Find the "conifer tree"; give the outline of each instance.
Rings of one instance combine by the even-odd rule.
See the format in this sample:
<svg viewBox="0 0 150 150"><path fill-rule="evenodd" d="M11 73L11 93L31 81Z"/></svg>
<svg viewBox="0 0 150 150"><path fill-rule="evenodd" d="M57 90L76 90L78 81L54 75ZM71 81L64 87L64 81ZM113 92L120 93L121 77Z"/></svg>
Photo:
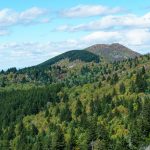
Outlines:
<svg viewBox="0 0 150 150"><path fill-rule="evenodd" d="M124 83L121 83L119 86L119 90L121 94L123 94L127 91L126 90Z"/></svg>

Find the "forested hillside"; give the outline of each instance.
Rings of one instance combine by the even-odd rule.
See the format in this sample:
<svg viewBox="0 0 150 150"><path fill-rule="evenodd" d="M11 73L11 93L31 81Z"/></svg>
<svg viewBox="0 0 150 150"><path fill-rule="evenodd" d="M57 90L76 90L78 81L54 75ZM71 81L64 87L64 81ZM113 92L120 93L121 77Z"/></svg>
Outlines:
<svg viewBox="0 0 150 150"><path fill-rule="evenodd" d="M71 72L78 71L80 67L81 69L83 65L83 64L92 62L95 63L99 63L101 58L101 57L98 56L90 52L83 50L72 50L74 51L69 51L67 52L50 59L38 65L17 70L16 68L11 68L6 71L3 71L3 69L0 73L0 87L6 87L10 86L10 88L22 87L23 85L27 85L27 87L30 83L30 87L34 85L39 86L47 84L49 84L60 81L66 77L66 75L69 76L73 73ZM74 68L76 69L71 69Z"/></svg>
<svg viewBox="0 0 150 150"><path fill-rule="evenodd" d="M40 67L36 68L28 68L20 70L13 68L6 71L1 71L0 76L0 150L83 150L91 149L98 150L136 150L143 149L149 145L150 145L150 66L150 55L146 55L130 59L109 63L100 58L101 61L86 61L72 67L57 64L44 68Z"/></svg>
<svg viewBox="0 0 150 150"><path fill-rule="evenodd" d="M65 53L64 53L53 58L44 62L44 63L37 65L40 66L46 67L46 66L55 64L60 61L67 58L70 60L68 61L73 61L78 59L79 60L86 62L90 62L94 61L95 62L99 62L99 56L90 52L83 50L71 50L73 51L69 51Z"/></svg>

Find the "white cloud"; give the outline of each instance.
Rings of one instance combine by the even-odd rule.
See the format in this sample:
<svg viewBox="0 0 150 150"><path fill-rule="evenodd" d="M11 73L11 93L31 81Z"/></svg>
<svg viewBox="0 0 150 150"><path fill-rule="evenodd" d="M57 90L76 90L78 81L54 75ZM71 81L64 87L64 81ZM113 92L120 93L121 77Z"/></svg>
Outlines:
<svg viewBox="0 0 150 150"><path fill-rule="evenodd" d="M0 36L4 36L9 34L9 31L5 29L0 29Z"/></svg>
<svg viewBox="0 0 150 150"><path fill-rule="evenodd" d="M84 42L84 45L89 46L93 44L98 44L96 43L104 44L119 43L124 45L138 52L143 53L150 53L150 47L149 43L150 35L150 31L147 29L129 29L131 30L127 30L111 31L100 31L91 33L81 38L80 41L83 45Z"/></svg>
<svg viewBox="0 0 150 150"><path fill-rule="evenodd" d="M20 19L22 20L26 19L24 20L32 20L46 13L48 11L46 9L42 9L37 7L33 7L25 11L20 13L19 16Z"/></svg>
<svg viewBox="0 0 150 150"><path fill-rule="evenodd" d="M100 31L99 32L95 32L88 35L82 38L83 41L89 43L93 43L93 41L96 43L102 43L111 42L109 43L114 42L120 39L120 34L119 33L114 31L114 32L109 31L111 32Z"/></svg>
<svg viewBox="0 0 150 150"><path fill-rule="evenodd" d="M31 23L35 22L35 19L39 19L39 17L40 17L45 14L46 14L47 11L44 9L36 7L33 7L29 9L22 12L17 12L11 9L6 8L1 10L0 11L0 27L4 27L11 26L17 24Z"/></svg>
<svg viewBox="0 0 150 150"><path fill-rule="evenodd" d="M78 45L78 41L74 40L65 40L67 41L53 42L47 42L43 43L39 42L25 42L19 43L15 42L9 43L1 43L0 46L0 71L3 67L3 69L9 68L15 66L20 68L23 67L34 65L36 65L62 53L68 50L70 50L78 47L82 48L82 44Z"/></svg>
<svg viewBox="0 0 150 150"><path fill-rule="evenodd" d="M111 8L106 6L100 5L79 5L74 7L73 7L69 9L64 10L60 12L61 14L61 16L68 17L68 18L81 17L87 17L101 15L106 15L111 14L118 13L123 11L122 8L118 7Z"/></svg>
<svg viewBox="0 0 150 150"><path fill-rule="evenodd" d="M49 19L48 18L44 18L47 13L47 10L42 8L34 7L31 8L21 12L18 12L14 10L6 8L1 10L0 11L0 36L3 35L9 34L8 33L8 27L10 27L16 25L21 25L37 23L45 23L49 22Z"/></svg>
<svg viewBox="0 0 150 150"><path fill-rule="evenodd" d="M0 27L3 27L11 25L16 23L17 21L17 13L14 11L10 9L6 9L8 8L0 10Z"/></svg>
<svg viewBox="0 0 150 150"><path fill-rule="evenodd" d="M131 45L145 45L146 43L146 45L150 42L149 38L150 40L150 33L149 29L131 29L133 30L125 31L119 34L122 34L122 42L125 38L125 42L130 44Z"/></svg>
<svg viewBox="0 0 150 150"><path fill-rule="evenodd" d="M55 30L62 31L72 32L79 31L88 31L99 30L114 29L131 28L149 28L150 26L150 13L148 13L142 16L138 16L133 14L120 15L122 16L115 15L111 15L105 16L95 21L90 22L88 23L84 23L77 25L64 25L60 26Z"/></svg>
<svg viewBox="0 0 150 150"><path fill-rule="evenodd" d="M102 31L94 32L83 37L82 36L82 40L89 43L89 42L93 42L93 41L101 43L106 42L110 43L113 42L117 42L126 43L130 45L136 45L147 44L149 43L150 35L150 31L147 29L129 29L131 30L127 30L111 31Z"/></svg>

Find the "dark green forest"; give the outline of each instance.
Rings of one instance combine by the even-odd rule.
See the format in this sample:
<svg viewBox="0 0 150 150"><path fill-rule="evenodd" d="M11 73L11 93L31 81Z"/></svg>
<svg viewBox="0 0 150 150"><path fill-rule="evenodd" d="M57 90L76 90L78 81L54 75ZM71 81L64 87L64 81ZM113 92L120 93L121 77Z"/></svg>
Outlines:
<svg viewBox="0 0 150 150"><path fill-rule="evenodd" d="M43 65L17 70L16 68L11 68L6 71L1 70L0 75L0 150L94 150L143 150L150 145L150 55L140 56L133 59L129 59L113 62L107 62L102 58L98 59L95 55L87 54L83 54L82 59L80 58L81 54L80 53L69 59L68 56L69 62L47 65L47 63L43 63ZM81 60L70 67L70 63L74 61L74 57L76 57ZM65 58L58 58L59 60L63 60Z"/></svg>
<svg viewBox="0 0 150 150"><path fill-rule="evenodd" d="M89 52L85 50L72 50L57 56L43 63L38 65L39 66L44 66L44 67L48 65L52 65L61 60L68 58L70 60L68 61L73 61L77 59L78 59L85 62L89 62L93 61L95 62L99 62L99 56L90 52Z"/></svg>

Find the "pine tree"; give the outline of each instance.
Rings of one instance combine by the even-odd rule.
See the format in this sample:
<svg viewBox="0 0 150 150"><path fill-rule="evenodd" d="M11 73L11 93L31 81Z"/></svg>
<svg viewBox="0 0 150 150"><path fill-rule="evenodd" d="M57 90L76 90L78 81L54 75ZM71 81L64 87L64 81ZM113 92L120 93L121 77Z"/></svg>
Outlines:
<svg viewBox="0 0 150 150"><path fill-rule="evenodd" d="M82 113L82 109L83 107L81 102L77 97L77 100L75 108L75 116L77 117L81 115Z"/></svg>
<svg viewBox="0 0 150 150"><path fill-rule="evenodd" d="M136 86L133 80L132 82L131 80L129 90L132 94L133 93L136 91Z"/></svg>
<svg viewBox="0 0 150 150"><path fill-rule="evenodd" d="M65 146L65 142L64 135L61 128L59 127L57 127L56 134L56 150L64 150Z"/></svg>
<svg viewBox="0 0 150 150"><path fill-rule="evenodd" d="M119 90L121 94L123 94L127 91L126 90L124 83L121 83L119 86Z"/></svg>
<svg viewBox="0 0 150 150"><path fill-rule="evenodd" d="M118 75L116 74L118 73L114 73L110 81L111 86L112 85L117 83L119 79Z"/></svg>
<svg viewBox="0 0 150 150"><path fill-rule="evenodd" d="M31 128L32 136L34 136L38 135L38 131L37 127L33 124L32 123Z"/></svg>
<svg viewBox="0 0 150 150"><path fill-rule="evenodd" d="M136 86L136 92L145 92L147 88L147 83L145 75L140 74L142 73L137 73L136 76L135 84Z"/></svg>
<svg viewBox="0 0 150 150"><path fill-rule="evenodd" d="M142 68L142 72L141 70L142 74L145 74L146 71L144 65Z"/></svg>

